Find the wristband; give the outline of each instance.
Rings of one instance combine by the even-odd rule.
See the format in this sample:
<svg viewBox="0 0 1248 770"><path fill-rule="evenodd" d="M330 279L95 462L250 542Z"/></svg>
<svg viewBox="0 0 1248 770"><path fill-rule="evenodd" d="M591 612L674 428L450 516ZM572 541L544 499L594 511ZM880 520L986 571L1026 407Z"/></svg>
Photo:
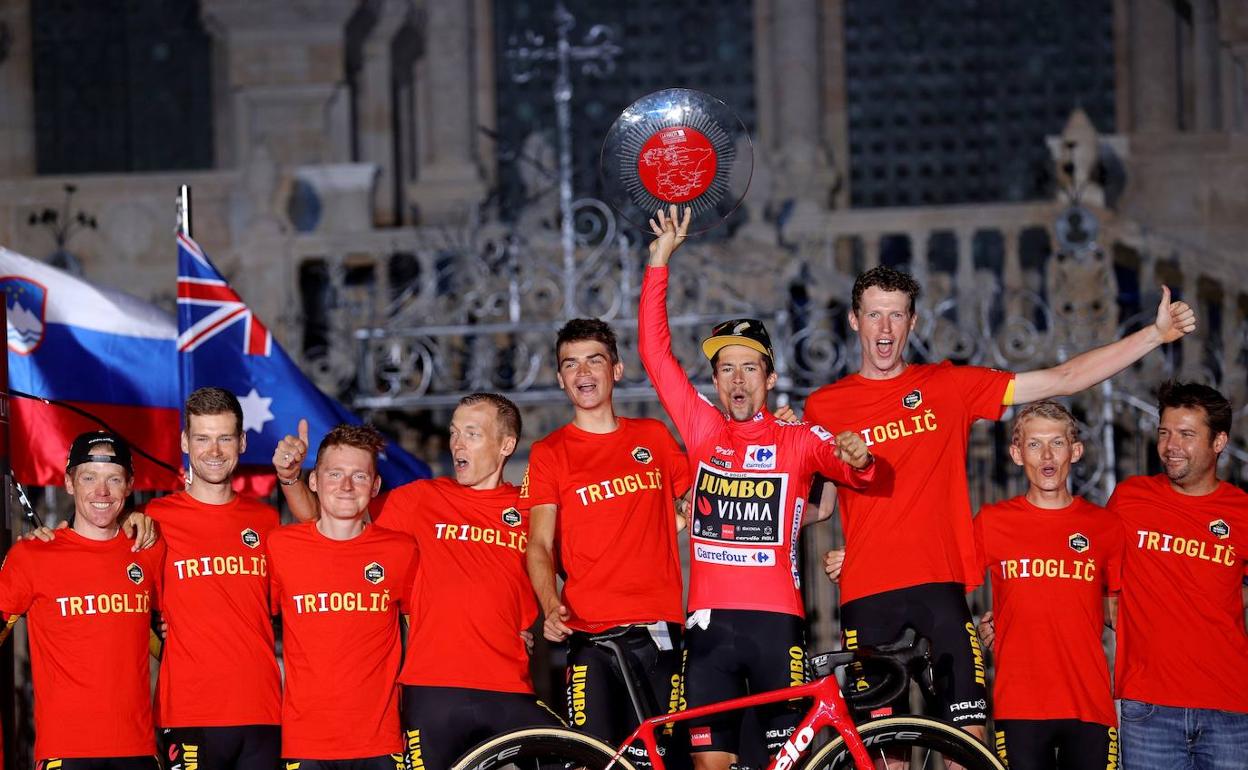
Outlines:
<svg viewBox="0 0 1248 770"><path fill-rule="evenodd" d="M278 482L283 486L292 486L296 484L300 481L300 477L297 476L293 478L288 480L277 477Z"/></svg>

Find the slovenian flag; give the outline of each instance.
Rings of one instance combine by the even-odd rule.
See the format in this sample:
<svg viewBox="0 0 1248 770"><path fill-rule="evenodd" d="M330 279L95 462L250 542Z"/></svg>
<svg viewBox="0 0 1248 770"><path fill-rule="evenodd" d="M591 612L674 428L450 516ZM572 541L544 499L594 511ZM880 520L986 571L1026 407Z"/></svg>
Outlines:
<svg viewBox="0 0 1248 770"><path fill-rule="evenodd" d="M236 394L243 408L247 445L241 463L270 468L275 446L282 436L295 433L299 418L308 419L311 450L304 466L311 467L315 458L315 448L328 430L338 423L357 423L361 420L335 400L325 395L303 374L191 238L178 235L178 323L177 352L183 398L199 386L219 386ZM387 489L431 474L428 466L390 441L377 464Z"/></svg>
<svg viewBox="0 0 1248 770"><path fill-rule="evenodd" d="M68 445L77 434L106 426L126 438L134 449L136 489L173 489L179 487L179 397L176 367L176 322L166 311L122 293L104 290L50 266L0 247L0 286L6 303L7 321L11 464L15 479L29 485L60 486L63 482Z"/></svg>

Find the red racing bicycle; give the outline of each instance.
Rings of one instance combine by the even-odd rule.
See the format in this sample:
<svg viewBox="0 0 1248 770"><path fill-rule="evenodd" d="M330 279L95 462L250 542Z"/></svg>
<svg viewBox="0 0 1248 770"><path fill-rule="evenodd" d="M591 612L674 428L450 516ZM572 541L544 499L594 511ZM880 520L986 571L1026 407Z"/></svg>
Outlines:
<svg viewBox="0 0 1248 770"><path fill-rule="evenodd" d="M872 719L856 726L834 671L854 662L878 673L881 678L864 691L849 694L856 710L869 709L890 702L908 688L912 677L930 691L930 644L908 630L899 640L888 645L827 653L811 658L812 681L804 685L771 691L644 719L634 733L617 748L571 729L542 727L520 729L494 737L471 750L455 764L453 770L563 770L570 767L591 770L636 770L628 755L638 743L646 748L654 770L666 770L655 734L667 725L752 707L809 698L812 704L792 735L768 764L765 770L792 770L800 765L805 770L870 770L908 756L911 767L944 770L949 762L970 770L1004 770L1003 766L986 746L958 727L929 717L907 715ZM635 710L643 714L636 683L624 675ZM829 727L837 733L828 743L816 747L816 737ZM619 656L620 649L602 645Z"/></svg>

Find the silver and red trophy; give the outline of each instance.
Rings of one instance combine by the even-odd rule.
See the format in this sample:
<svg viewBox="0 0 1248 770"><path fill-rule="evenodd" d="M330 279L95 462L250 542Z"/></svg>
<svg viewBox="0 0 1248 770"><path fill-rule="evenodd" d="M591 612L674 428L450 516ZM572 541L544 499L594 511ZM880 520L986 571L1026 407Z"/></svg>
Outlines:
<svg viewBox="0 0 1248 770"><path fill-rule="evenodd" d="M753 168L753 148L744 124L725 103L705 93L688 89L672 88L645 95L624 110L608 132L601 151L600 164L604 198L623 218L643 229L659 209L674 205L692 208L691 234L704 232L722 223L740 204L748 188Z"/></svg>

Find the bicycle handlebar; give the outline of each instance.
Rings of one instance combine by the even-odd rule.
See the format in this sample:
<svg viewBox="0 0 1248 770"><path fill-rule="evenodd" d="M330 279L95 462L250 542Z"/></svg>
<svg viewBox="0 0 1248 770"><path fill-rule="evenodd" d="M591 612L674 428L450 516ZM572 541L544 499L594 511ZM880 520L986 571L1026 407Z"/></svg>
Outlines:
<svg viewBox="0 0 1248 770"><path fill-rule="evenodd" d="M912 628L906 628L898 638L884 645L864 646L851 650L842 650L813 656L810 661L815 677L831 676L837 669L853 663L858 663L878 674L883 678L861 690L857 690L850 684L844 688L844 697L852 708L864 711L874 709L889 703L905 692L911 678L918 683L926 696L930 698L933 692L930 670L930 642L925 638L920 638Z"/></svg>

